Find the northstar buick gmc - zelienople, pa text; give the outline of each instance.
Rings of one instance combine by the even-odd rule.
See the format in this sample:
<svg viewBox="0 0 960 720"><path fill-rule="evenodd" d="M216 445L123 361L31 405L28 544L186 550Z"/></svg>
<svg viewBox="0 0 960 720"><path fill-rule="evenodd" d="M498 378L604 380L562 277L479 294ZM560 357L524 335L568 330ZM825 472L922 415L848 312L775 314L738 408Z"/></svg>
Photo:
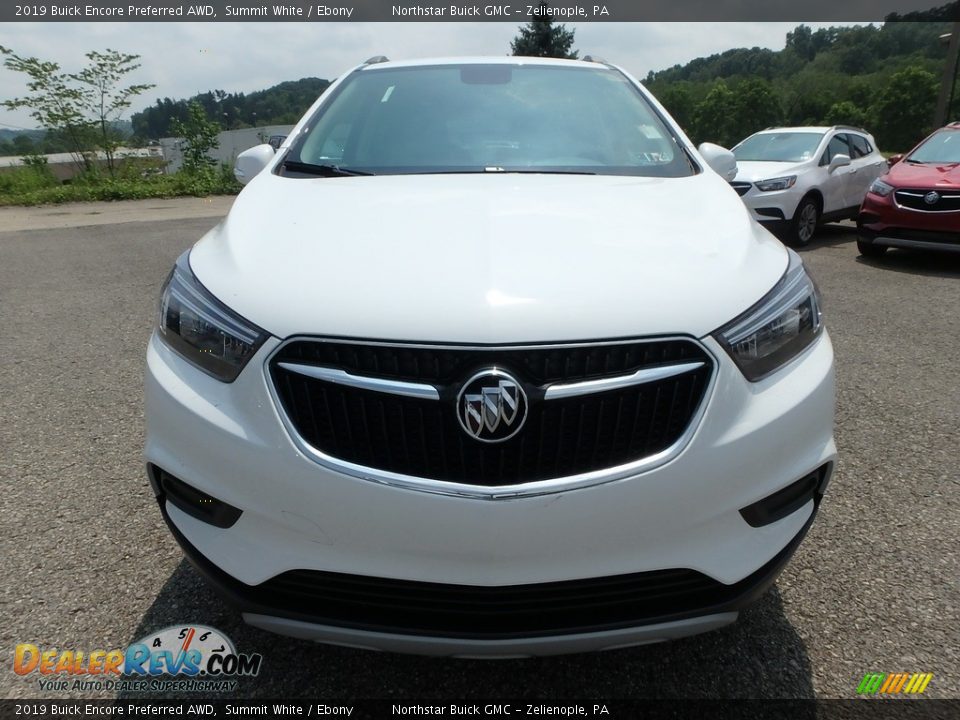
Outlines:
<svg viewBox="0 0 960 720"><path fill-rule="evenodd" d="M728 181L737 173L734 155L715 145L694 146L657 101L625 71L603 62L506 57L390 62L377 57L345 73L322 95L278 148L261 144L238 157L236 175L247 184L225 219L178 259L162 291L158 326L149 343L146 378L146 468L164 518L189 559L250 624L280 633L337 644L428 654L505 657L602 649L676 638L728 625L773 583L814 520L835 463L833 352L821 319L818 291L799 258L753 220Z"/></svg>

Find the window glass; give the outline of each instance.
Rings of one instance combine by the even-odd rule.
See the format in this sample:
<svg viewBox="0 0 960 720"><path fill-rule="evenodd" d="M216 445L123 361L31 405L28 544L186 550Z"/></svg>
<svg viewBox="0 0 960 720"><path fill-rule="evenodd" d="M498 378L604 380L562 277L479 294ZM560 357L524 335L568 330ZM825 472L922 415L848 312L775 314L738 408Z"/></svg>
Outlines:
<svg viewBox="0 0 960 720"><path fill-rule="evenodd" d="M697 171L668 128L638 90L621 72L604 67L596 68L500 64L459 64L453 65L362 69L348 77L292 146L288 159L307 164L331 164L375 174L506 171L561 172L663 176L685 176Z"/></svg>
<svg viewBox="0 0 960 720"><path fill-rule="evenodd" d="M837 134L831 139L821 160L820 165L828 165L836 155L843 154L849 157L853 157L848 137L846 134Z"/></svg>
<svg viewBox="0 0 960 720"><path fill-rule="evenodd" d="M868 141L864 136L856 134L849 134L852 152L855 154L850 157L853 159L867 156L872 150Z"/></svg>
<svg viewBox="0 0 960 720"><path fill-rule="evenodd" d="M785 161L800 162L812 158L823 136L823 133L807 132L764 132L751 136L735 147L733 152L737 159L743 161Z"/></svg>
<svg viewBox="0 0 960 720"><path fill-rule="evenodd" d="M912 153L906 159L911 162L924 163L942 163L947 164L960 163L960 132L948 130L941 130L926 140Z"/></svg>

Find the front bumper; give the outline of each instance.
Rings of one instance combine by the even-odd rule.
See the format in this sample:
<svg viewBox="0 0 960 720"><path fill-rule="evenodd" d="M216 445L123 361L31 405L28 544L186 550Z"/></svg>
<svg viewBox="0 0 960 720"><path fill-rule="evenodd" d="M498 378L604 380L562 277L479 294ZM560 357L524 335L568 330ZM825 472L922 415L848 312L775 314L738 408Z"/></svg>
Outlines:
<svg viewBox="0 0 960 720"><path fill-rule="evenodd" d="M343 644L427 653L504 655L565 652L652 642L711 629L727 623L772 583L811 524L834 459L832 350L826 333L801 356L762 383L748 384L712 339L702 341L720 360L704 415L690 444L675 459L656 469L613 482L542 496L491 501L429 494L387 486L326 470L300 452L283 428L261 367L277 341L269 341L235 382L227 386L194 369L154 337L148 351L146 461L240 511L238 519L223 528L182 511L155 485L164 516L188 556L251 623L289 634ZM402 593L424 589L514 592L589 583L676 571L696 573L682 581L706 582L702 603L689 594L674 606L656 605L633 618L584 619L544 626L425 627L385 608L380 619L325 616L322 609L305 612L285 595L270 591L288 571L351 581L400 584ZM784 516L754 528L739 511L823 467L826 473L814 497Z"/></svg>
<svg viewBox="0 0 960 720"><path fill-rule="evenodd" d="M861 241L886 247L926 250L940 250L960 252L960 212L925 212L899 206L894 199L893 192L884 198L871 192L866 195L857 218L857 228Z"/></svg>
<svg viewBox="0 0 960 720"><path fill-rule="evenodd" d="M269 587L247 585L226 574L206 558L178 529L167 510L167 498L156 480L156 470L152 467L149 474L164 519L186 556L224 600L242 612L246 623L277 633L304 639L363 649L442 656L507 658L605 650L666 641L717 629L736 621L740 611L760 598L773 583L795 552L814 520L828 477L828 473L813 499L814 508L798 534L770 561L746 578L730 586L718 586L711 592L702 594L696 607L671 609L656 615L603 623L586 612L577 613L578 621L565 624L562 633L556 629L497 631L498 618L489 610L477 614L471 620L479 620L469 632L441 632L434 625L418 628L413 624L393 628L395 612L386 613L387 620L372 624L323 616L323 605L311 597L303 597L299 607L291 607L288 597L274 595ZM406 589L419 600L430 597L430 584L406 583ZM542 595L548 598L559 584L555 583L543 588ZM466 612L461 603L453 614L462 615ZM601 585L612 580L608 578L594 583ZM424 612L438 612L427 607Z"/></svg>
<svg viewBox="0 0 960 720"><path fill-rule="evenodd" d="M763 192L757 189L754 184L740 197L755 220L770 228L774 227L780 228L789 226L802 196L798 192L796 186L787 190Z"/></svg>

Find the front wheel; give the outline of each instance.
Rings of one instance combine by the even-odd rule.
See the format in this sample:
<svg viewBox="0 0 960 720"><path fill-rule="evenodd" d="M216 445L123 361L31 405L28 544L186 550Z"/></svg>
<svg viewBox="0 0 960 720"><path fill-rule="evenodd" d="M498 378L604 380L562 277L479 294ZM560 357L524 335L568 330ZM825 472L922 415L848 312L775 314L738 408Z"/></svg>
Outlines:
<svg viewBox="0 0 960 720"><path fill-rule="evenodd" d="M858 251L863 257L870 258L879 258L886 252L887 248L886 246L877 245L870 242L858 239L857 242Z"/></svg>
<svg viewBox="0 0 960 720"><path fill-rule="evenodd" d="M816 199L808 196L803 199L795 212L789 235L790 244L798 247L808 245L815 233L820 219L820 208Z"/></svg>

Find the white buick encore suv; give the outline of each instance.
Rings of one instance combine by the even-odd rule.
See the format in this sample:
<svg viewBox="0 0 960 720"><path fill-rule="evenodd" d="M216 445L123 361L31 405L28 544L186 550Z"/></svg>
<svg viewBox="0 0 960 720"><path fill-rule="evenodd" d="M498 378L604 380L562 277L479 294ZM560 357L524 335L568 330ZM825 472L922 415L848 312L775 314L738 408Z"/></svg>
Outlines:
<svg viewBox="0 0 960 720"><path fill-rule="evenodd" d="M320 97L278 149L259 145L238 158L237 176L248 182L225 219L178 259L162 291L158 325L149 343L146 378L146 468L165 521L193 564L251 624L280 633L338 644L417 653L501 657L601 649L672 639L729 624L775 580L812 523L835 463L833 356L816 289L799 258L753 220L729 182L736 170L732 154L714 145L696 149L654 98L626 72L604 62L505 57L390 62L378 57L345 73Z"/></svg>

